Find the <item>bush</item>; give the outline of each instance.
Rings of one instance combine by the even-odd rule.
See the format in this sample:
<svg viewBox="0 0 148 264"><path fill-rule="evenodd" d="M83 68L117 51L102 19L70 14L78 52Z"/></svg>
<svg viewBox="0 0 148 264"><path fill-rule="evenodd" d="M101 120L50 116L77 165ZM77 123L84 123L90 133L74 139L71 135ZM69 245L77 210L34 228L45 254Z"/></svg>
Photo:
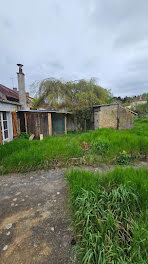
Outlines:
<svg viewBox="0 0 148 264"><path fill-rule="evenodd" d="M132 158L131 154L129 154L125 151L121 152L120 152L118 157L116 159L116 163L120 165L129 165L131 163L132 159Z"/></svg>
<svg viewBox="0 0 148 264"><path fill-rule="evenodd" d="M19 136L19 138L28 139L29 139L29 138L31 135L31 133L21 132Z"/></svg>
<svg viewBox="0 0 148 264"><path fill-rule="evenodd" d="M110 147L110 146L109 142L101 139L98 140L92 144L92 152L99 155L105 155L108 151Z"/></svg>

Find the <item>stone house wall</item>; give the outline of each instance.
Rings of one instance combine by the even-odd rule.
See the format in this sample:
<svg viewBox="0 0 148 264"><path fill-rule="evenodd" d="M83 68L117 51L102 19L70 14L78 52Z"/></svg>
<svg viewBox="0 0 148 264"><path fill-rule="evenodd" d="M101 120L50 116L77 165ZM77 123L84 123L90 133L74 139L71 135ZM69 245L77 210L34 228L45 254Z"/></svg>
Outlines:
<svg viewBox="0 0 148 264"><path fill-rule="evenodd" d="M94 129L104 128L123 129L132 129L134 126L134 115L128 110L120 106L118 105L120 104L112 104L110 105L106 105L102 106L94 107Z"/></svg>
<svg viewBox="0 0 148 264"><path fill-rule="evenodd" d="M104 106L97 108L94 109L94 129L103 128L110 128L117 129L117 112L118 106L117 104L115 105L110 105Z"/></svg>
<svg viewBox="0 0 148 264"><path fill-rule="evenodd" d="M120 107L120 111L119 122L119 129L132 129L134 126L134 115L126 109L122 107Z"/></svg>

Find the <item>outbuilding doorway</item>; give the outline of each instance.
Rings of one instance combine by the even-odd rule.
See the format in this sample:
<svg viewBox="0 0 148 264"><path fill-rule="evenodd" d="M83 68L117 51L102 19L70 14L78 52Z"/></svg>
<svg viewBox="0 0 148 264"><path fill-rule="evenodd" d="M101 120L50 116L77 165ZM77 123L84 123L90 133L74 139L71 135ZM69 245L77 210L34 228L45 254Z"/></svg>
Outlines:
<svg viewBox="0 0 148 264"><path fill-rule="evenodd" d="M52 129L53 135L60 135L65 133L65 116L66 115L62 114L53 113L52 116Z"/></svg>

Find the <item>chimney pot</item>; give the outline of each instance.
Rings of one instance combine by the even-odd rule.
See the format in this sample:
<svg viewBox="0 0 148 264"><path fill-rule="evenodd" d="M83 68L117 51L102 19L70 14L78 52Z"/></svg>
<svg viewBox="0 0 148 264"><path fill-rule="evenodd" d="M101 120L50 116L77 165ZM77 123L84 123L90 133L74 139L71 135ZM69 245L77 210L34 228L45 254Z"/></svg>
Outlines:
<svg viewBox="0 0 148 264"><path fill-rule="evenodd" d="M23 65L24 64L17 64L17 65L19 68L19 73L23 73L22 69Z"/></svg>

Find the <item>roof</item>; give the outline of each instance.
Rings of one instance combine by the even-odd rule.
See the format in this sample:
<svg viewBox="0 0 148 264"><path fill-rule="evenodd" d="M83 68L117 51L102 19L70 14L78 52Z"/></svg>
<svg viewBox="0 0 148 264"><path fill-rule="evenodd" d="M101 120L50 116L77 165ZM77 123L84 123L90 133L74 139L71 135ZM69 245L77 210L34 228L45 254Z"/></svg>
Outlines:
<svg viewBox="0 0 148 264"><path fill-rule="evenodd" d="M96 108L106 106L115 105L119 105L119 103L113 103L109 104L103 104L97 105L93 105L93 108Z"/></svg>
<svg viewBox="0 0 148 264"><path fill-rule="evenodd" d="M135 115L137 115L137 113L136 113L133 111L132 111L129 109L122 106L118 103L114 103L110 104L106 104L98 105L94 105L93 108L97 108L105 106L118 105L120 105L120 107L126 110Z"/></svg>
<svg viewBox="0 0 148 264"><path fill-rule="evenodd" d="M15 91L1 84L0 85L0 92L4 94L9 97L11 97L15 99L18 99L19 101L19 96L18 92Z"/></svg>
<svg viewBox="0 0 148 264"><path fill-rule="evenodd" d="M21 104L17 102L6 100L4 100L0 99L0 102L3 103L15 105L21 106Z"/></svg>
<svg viewBox="0 0 148 264"><path fill-rule="evenodd" d="M131 110L120 105L120 107L126 110L132 114L137 116L138 114L135 112Z"/></svg>
<svg viewBox="0 0 148 264"><path fill-rule="evenodd" d="M71 112L63 111L49 110L26 110L20 109L22 110L18 110L18 112L31 113L54 113L67 114L71 114Z"/></svg>
<svg viewBox="0 0 148 264"><path fill-rule="evenodd" d="M10 97L19 101L19 92L17 91L15 91L1 84L0 85L0 92L4 94L5 96ZM30 97L26 96L27 101L30 101Z"/></svg>

